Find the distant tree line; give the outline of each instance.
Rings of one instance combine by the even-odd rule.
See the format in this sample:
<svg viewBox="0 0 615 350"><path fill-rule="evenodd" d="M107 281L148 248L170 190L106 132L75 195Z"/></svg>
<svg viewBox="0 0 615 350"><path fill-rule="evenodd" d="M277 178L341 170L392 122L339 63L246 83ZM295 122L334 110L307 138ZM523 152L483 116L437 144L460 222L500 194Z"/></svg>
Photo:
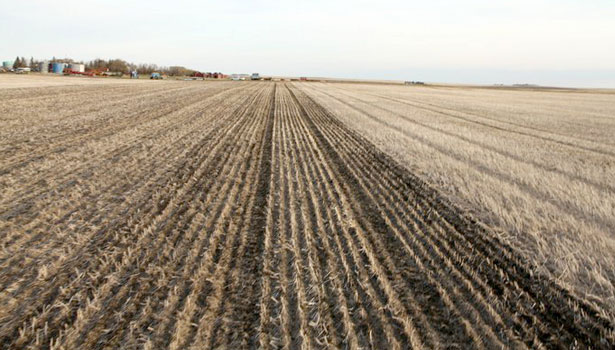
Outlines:
<svg viewBox="0 0 615 350"><path fill-rule="evenodd" d="M37 69L40 62L49 61L49 62L68 63L80 63L84 64L86 70L96 70L107 69L112 72L119 72L128 74L132 71L137 71L138 74L147 75L153 72L159 72L171 76L188 76L196 71L182 66L173 66L167 67L149 63L150 64L140 64L130 63L121 59L109 59L107 60L98 58L87 62L80 61L76 61L70 58L58 58L54 57L49 60L37 60L32 57L29 60L24 57L17 56L14 62L13 68L29 67L33 69Z"/></svg>
<svg viewBox="0 0 615 350"><path fill-rule="evenodd" d="M13 68L15 69L20 68L24 68L28 67L33 68L37 66L38 65L38 61L34 60L31 56L30 60L26 59L25 57L21 57L17 56L13 64Z"/></svg>
<svg viewBox="0 0 615 350"><path fill-rule="evenodd" d="M106 68L113 72L117 72L128 73L132 71L137 71L138 74L145 75L151 74L153 72L158 72L172 76L179 76L190 75L196 71L180 66L170 66L172 67L159 66L155 64L147 63L136 64L127 62L121 59L111 59L107 60L101 59L96 59L85 63L86 70L90 70Z"/></svg>
<svg viewBox="0 0 615 350"><path fill-rule="evenodd" d="M120 59L111 59L107 60L101 59L96 59L85 63L86 70L92 70L106 68L113 72L117 72L128 73L132 71L136 71L140 74L145 75L150 74L153 72L158 72L173 76L179 76L190 75L195 71L181 66L173 66L169 67L159 66L155 64L147 63L149 64L140 64L130 63Z"/></svg>

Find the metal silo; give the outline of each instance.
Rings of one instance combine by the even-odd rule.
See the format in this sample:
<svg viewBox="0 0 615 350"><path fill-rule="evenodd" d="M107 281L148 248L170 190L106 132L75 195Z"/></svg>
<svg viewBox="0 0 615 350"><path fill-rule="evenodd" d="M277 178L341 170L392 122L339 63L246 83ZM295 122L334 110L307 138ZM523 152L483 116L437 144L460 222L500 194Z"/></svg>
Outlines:
<svg viewBox="0 0 615 350"><path fill-rule="evenodd" d="M38 66L39 66L39 72L44 73L48 73L49 67L49 63L46 61L42 62L40 62Z"/></svg>
<svg viewBox="0 0 615 350"><path fill-rule="evenodd" d="M53 73L60 74L62 74L65 67L65 64L63 63L53 63L52 68Z"/></svg>

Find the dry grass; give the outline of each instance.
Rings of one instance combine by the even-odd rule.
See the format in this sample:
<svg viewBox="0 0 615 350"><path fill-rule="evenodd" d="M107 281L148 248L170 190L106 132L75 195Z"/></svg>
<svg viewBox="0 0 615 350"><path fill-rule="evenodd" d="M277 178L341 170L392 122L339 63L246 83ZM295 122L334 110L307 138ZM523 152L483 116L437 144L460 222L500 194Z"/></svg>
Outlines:
<svg viewBox="0 0 615 350"><path fill-rule="evenodd" d="M163 82L152 84L118 84L7 89L0 96L0 185L4 191L0 197L0 348L17 349L387 349L516 348L608 348L615 343L614 323L600 306L577 297L548 280L534 276L524 257L493 233L472 221L431 187L338 120L352 114L333 115L295 85L260 82Z"/></svg>
<svg viewBox="0 0 615 350"><path fill-rule="evenodd" d="M497 90L476 88L416 87L334 84L301 84L300 88L315 98L341 119L413 171L443 191L449 198L493 227L500 228L501 236L528 256L540 272L575 290L579 294L615 311L615 138L615 94L602 92Z"/></svg>

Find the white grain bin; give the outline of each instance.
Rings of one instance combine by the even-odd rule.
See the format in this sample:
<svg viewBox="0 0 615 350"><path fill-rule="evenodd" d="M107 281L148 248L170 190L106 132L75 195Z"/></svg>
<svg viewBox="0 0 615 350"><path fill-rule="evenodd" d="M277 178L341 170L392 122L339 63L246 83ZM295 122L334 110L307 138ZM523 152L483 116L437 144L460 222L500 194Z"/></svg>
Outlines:
<svg viewBox="0 0 615 350"><path fill-rule="evenodd" d="M69 66L70 70L77 72L85 72L85 68L84 64L72 63Z"/></svg>
<svg viewBox="0 0 615 350"><path fill-rule="evenodd" d="M39 70L39 72L44 73L48 73L49 69L49 62L45 61L41 62L40 62L38 66Z"/></svg>

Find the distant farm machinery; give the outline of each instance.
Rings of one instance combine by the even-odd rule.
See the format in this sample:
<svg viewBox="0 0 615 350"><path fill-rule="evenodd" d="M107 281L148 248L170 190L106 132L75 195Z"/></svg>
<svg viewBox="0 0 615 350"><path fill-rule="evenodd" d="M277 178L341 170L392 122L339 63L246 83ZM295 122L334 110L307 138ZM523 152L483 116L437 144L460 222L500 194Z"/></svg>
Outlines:
<svg viewBox="0 0 615 350"><path fill-rule="evenodd" d="M63 72L65 76L66 75L72 75L91 76L89 77L98 76L113 76L120 77L124 74L121 72L112 72L107 68L102 68L94 69L83 72L77 71L70 68L65 68Z"/></svg>

